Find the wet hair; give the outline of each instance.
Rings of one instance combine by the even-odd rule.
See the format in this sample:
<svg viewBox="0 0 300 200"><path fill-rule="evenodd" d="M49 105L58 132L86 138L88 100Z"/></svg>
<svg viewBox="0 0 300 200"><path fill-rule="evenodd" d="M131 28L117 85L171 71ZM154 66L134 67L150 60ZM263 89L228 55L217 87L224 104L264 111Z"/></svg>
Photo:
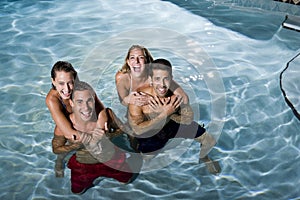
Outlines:
<svg viewBox="0 0 300 200"><path fill-rule="evenodd" d="M51 77L54 81L56 77L56 72L64 71L65 72L70 72L73 76L75 81L76 79L77 81L78 76L77 78L77 73L75 69L73 68L72 64L66 61L57 61L53 66L51 72ZM54 85L52 83L52 88L55 89L56 89Z"/></svg>
<svg viewBox="0 0 300 200"><path fill-rule="evenodd" d="M144 64L148 64L152 62L153 60L153 58L148 49L140 45L132 45L129 49L125 58L125 61L120 71L124 73L130 72L130 68L128 64L127 63L127 59L129 59L130 53L133 49L138 49L142 50L146 60L146 63Z"/></svg>
<svg viewBox="0 0 300 200"><path fill-rule="evenodd" d="M160 58L155 60L150 64L150 68L149 73L150 77L153 77L153 70L159 70L157 69L168 71L171 76L172 76L172 66L170 62L170 61L167 60L162 58Z"/></svg>
<svg viewBox="0 0 300 200"><path fill-rule="evenodd" d="M96 94L94 90L87 82L81 81L76 81L74 85L73 91L71 95L71 97L72 101L74 97L74 93L77 91L83 91L88 90L91 94L94 97Z"/></svg>

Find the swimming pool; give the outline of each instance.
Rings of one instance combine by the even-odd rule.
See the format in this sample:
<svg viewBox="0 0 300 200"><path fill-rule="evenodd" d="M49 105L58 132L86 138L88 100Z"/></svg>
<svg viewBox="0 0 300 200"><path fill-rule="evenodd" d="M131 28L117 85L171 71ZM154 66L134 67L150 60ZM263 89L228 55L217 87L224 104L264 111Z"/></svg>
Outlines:
<svg viewBox="0 0 300 200"><path fill-rule="evenodd" d="M282 28L281 24L287 13L297 10L299 6L292 9L285 4L271 1L257 6L249 6L248 1L159 1L155 0L107 1L92 0L87 2L73 0L64 2L57 1L1 1L0 23L1 37L0 55L1 63L0 83L1 91L1 135L1 199L120 199L216 199L299 199L300 165L299 149L300 145L299 131L300 127L299 121L286 104L279 88L279 75L288 61L300 51L300 33ZM119 69L127 50L135 42L149 47L154 57L168 57L176 67L175 78L192 96L191 100L196 109L197 120L209 127L211 132L218 138L218 143L211 153L212 157L219 161L223 171L217 176L210 175L203 164L198 164L197 153L199 149L198 145L189 141L183 144L187 145L178 159L170 152L171 162L164 160L164 164L157 168L145 169L132 184L122 185L111 179L104 180L81 196L73 195L70 190L70 171L66 168L66 175L63 179L55 178L53 169L55 156L50 148L54 125L45 103L45 97L51 86L50 77L50 69L57 60L67 60L77 68L81 79L92 83L98 95L106 105L113 107L118 112L123 112L115 97L114 82L114 73ZM273 10L276 6L289 9Z"/></svg>

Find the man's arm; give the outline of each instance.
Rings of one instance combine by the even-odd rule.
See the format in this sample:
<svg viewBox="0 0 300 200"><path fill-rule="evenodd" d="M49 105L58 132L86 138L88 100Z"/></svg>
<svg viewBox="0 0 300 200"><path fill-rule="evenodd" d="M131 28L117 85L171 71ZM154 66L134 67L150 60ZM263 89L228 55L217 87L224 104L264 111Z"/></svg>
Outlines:
<svg viewBox="0 0 300 200"><path fill-rule="evenodd" d="M130 104L128 108L128 117L129 123L131 127L136 135L141 135L145 133L155 129L155 130L160 129L163 127L167 118L167 115L163 112L161 113L156 117L152 119L147 119L144 113L143 112L143 108L142 106L138 106L131 104Z"/></svg>
<svg viewBox="0 0 300 200"><path fill-rule="evenodd" d="M105 107L96 94L95 93L95 98L94 96L95 102L95 109L97 114L99 114L104 108L105 110Z"/></svg>
<svg viewBox="0 0 300 200"><path fill-rule="evenodd" d="M153 111L157 113L156 117L149 119L147 119L143 111L145 107L132 105L129 106L129 116L128 114L129 123L135 133L135 134L140 135L152 130L161 130L165 124L169 121L169 116L173 114L177 109L181 103L182 99L180 98L173 98L169 100L164 99L166 100L161 101L158 97L153 97L150 104L149 105Z"/></svg>
<svg viewBox="0 0 300 200"><path fill-rule="evenodd" d="M194 114L192 109L190 105L188 104L182 104L178 112L171 115L170 118L172 120L180 124L191 124L191 123L193 120Z"/></svg>

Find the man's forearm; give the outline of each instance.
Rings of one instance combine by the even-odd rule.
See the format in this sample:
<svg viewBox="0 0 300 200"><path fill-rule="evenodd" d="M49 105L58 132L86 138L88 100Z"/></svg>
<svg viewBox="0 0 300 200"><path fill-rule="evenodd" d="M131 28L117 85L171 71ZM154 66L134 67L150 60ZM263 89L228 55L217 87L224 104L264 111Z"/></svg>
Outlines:
<svg viewBox="0 0 300 200"><path fill-rule="evenodd" d="M170 120L171 119L176 122L180 124L190 124L193 120L194 114L192 109L191 106L187 105L184 106L180 109L179 113L175 113L170 116Z"/></svg>
<svg viewBox="0 0 300 200"><path fill-rule="evenodd" d="M152 119L140 122L136 122L133 117L131 119L133 120L129 120L130 125L132 128L134 132L134 134L138 135L142 135L148 132L155 130L162 129L167 122L168 119L163 115L158 115L158 116Z"/></svg>

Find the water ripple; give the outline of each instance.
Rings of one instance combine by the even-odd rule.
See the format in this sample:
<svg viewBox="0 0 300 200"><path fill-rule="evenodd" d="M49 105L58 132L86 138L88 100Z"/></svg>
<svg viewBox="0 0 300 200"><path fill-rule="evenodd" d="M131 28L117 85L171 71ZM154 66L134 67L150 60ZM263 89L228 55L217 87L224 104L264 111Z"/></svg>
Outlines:
<svg viewBox="0 0 300 200"><path fill-rule="evenodd" d="M128 2L119 0L111 2L94 0L86 2L72 0L64 2L56 1L1 1L0 6L0 24L1 36L0 59L1 63L0 74L1 119L0 124L1 174L1 199L114 199L119 198L128 199L296 199L300 197L299 189L300 139L299 135L300 125L284 101L279 88L278 77L286 62L298 51L300 46L298 33L280 28L280 24L284 18L284 14L255 10L248 10L235 9L209 1L202 2L190 1L180 1L187 6L180 7L167 1L147 0L142 2L135 0ZM126 50L116 49L122 45L130 46L140 34L132 30L152 30L151 34L145 35L138 43L148 42L154 57L165 57L170 59L175 67L174 77L192 96L191 101L198 115L197 121L210 125L212 113L220 110L213 110L212 106L219 103L219 96L226 95L226 116L221 119L224 124L216 146L210 155L221 163L222 171L218 176L209 175L204 163L198 163L199 145L191 140L171 144L184 152L179 157L175 151L167 151L157 158L157 162L173 161L163 168L142 172L132 184L122 185L111 179L105 179L81 196L73 195L70 190L70 169L65 169L65 178L59 179L55 178L53 169L55 157L51 148L54 124L49 112L45 105L45 97L51 86L50 69L57 60L69 60L78 70L81 78L86 81L99 80L100 76L104 81L97 82L95 88L104 103L113 107L120 106L113 90L114 86L114 74L122 65ZM213 92L205 80L216 75L210 68L215 66L222 79L225 94L219 94L217 88ZM189 38L184 41L177 41L170 35L162 42L158 36L149 43L149 38L153 37L158 29L170 30ZM96 52L91 62L86 66L87 60L95 48L105 53ZM172 48L166 49L156 48L162 44L173 44ZM116 40L108 40L129 32L133 33ZM185 52L190 59L181 57L174 52ZM177 44L188 44L190 51ZM297 75L290 75L285 78L297 79ZM90 68L92 75L84 73ZM117 108L119 113L127 110ZM103 41L112 41L104 46ZM287 86L297 88L293 83ZM92 79L84 79L90 75ZM207 58L212 61L207 63Z"/></svg>

